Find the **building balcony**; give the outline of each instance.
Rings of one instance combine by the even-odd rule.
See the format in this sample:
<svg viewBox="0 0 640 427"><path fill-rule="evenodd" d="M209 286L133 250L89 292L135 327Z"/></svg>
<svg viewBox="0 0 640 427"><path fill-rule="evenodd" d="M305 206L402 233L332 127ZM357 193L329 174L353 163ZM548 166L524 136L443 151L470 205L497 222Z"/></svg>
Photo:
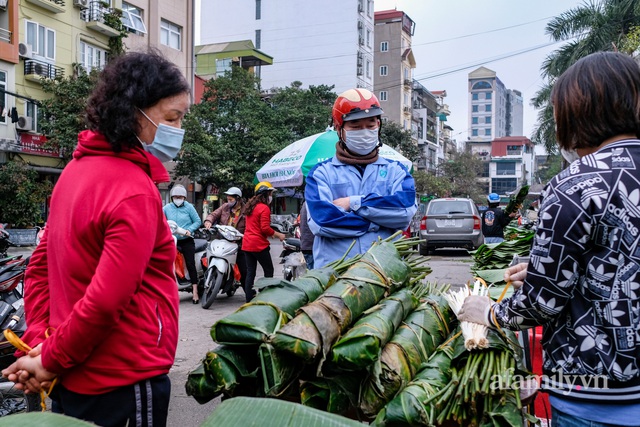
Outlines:
<svg viewBox="0 0 640 427"><path fill-rule="evenodd" d="M50 11L54 13L63 13L65 10L65 0L25 0L28 2Z"/></svg>
<svg viewBox="0 0 640 427"><path fill-rule="evenodd" d="M89 7L81 11L80 16L86 23L86 27L109 37L115 37L119 35L119 31L106 23L109 18L112 17L114 12L112 8L105 7L103 3L99 1L94 1L89 3Z"/></svg>
<svg viewBox="0 0 640 427"><path fill-rule="evenodd" d="M36 60L24 60L24 73L25 79L33 82L40 83L44 79L53 79L64 76L64 72L63 68L50 64Z"/></svg>

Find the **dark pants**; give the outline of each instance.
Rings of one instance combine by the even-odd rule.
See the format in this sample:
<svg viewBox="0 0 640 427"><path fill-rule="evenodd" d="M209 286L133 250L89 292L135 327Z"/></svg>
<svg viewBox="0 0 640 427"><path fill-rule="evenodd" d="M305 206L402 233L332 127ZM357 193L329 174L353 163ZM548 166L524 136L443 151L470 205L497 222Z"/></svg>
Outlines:
<svg viewBox="0 0 640 427"><path fill-rule="evenodd" d="M245 281L244 291L245 291L246 302L248 302L256 295L253 285L254 285L257 267L257 263L259 262L263 269L264 273L264 277L273 277L274 272L274 268L270 253L270 248L269 247L259 252L251 252L245 251L245 255L247 274Z"/></svg>
<svg viewBox="0 0 640 427"><path fill-rule="evenodd" d="M96 395L79 394L68 390L59 384L54 387L54 398L55 405L51 405L53 412L61 413L68 416L94 423L104 427L134 426L141 427L165 427L167 422L168 409L171 391L170 381L168 375L161 375L133 385L122 387L107 393Z"/></svg>
<svg viewBox="0 0 640 427"><path fill-rule="evenodd" d="M195 243L194 238L188 237L177 241L177 247L179 251L183 254L188 273L191 281L192 285L198 285L198 276L195 261Z"/></svg>

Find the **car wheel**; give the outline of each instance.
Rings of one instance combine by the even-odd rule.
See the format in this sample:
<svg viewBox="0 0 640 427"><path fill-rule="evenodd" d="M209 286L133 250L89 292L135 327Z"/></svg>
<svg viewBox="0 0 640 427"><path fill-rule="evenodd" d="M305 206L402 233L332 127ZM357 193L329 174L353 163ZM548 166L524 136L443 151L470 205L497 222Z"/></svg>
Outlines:
<svg viewBox="0 0 640 427"><path fill-rule="evenodd" d="M420 244L419 247L419 254L425 256L426 256L429 254L429 250L427 246L422 244Z"/></svg>

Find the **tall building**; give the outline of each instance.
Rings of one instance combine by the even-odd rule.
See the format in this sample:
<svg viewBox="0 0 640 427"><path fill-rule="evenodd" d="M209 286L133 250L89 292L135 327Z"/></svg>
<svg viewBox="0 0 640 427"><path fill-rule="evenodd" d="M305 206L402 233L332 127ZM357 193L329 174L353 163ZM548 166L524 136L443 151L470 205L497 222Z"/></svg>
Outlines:
<svg viewBox="0 0 640 427"><path fill-rule="evenodd" d="M47 138L41 131L42 117L38 102L51 96L42 90L42 81L49 79L71 76L81 67L88 71L105 65L111 55L110 41L121 35L115 27L121 22L128 31L123 41L125 50L146 50L148 46L154 47L179 66L190 83L193 83L193 0L66 0L0 0L0 138L0 164L13 160L21 161L39 172L42 179L56 180L66 163L58 151L44 148Z"/></svg>
<svg viewBox="0 0 640 427"><path fill-rule="evenodd" d="M523 97L521 91L509 89L507 92L507 122L506 124L507 136L519 136L524 135L523 128L523 117L524 113L523 104Z"/></svg>
<svg viewBox="0 0 640 427"><path fill-rule="evenodd" d="M412 132L416 137L421 156L417 163L417 169L426 171L433 174L437 173L437 168L444 160L448 158L451 150L455 150L451 141L451 127L445 124L450 113L448 105L443 102L447 95L445 90L430 91L414 79L412 91Z"/></svg>
<svg viewBox="0 0 640 427"><path fill-rule="evenodd" d="M523 99L520 91L507 89L501 80L497 77L496 72L484 67L480 67L468 75L469 107L469 135L470 141L487 141L506 136L521 136L523 132Z"/></svg>
<svg viewBox="0 0 640 427"><path fill-rule="evenodd" d="M305 87L312 85L335 85L334 91L338 93L354 87L373 88L373 0L326 0L321 2L292 0L281 0L270 2L260 0L231 2L224 0L208 0L201 3L201 45L251 40L256 50L268 53L273 59L273 64L267 67L256 67L255 72L261 79L262 88L267 91L273 87L285 87L297 80ZM209 24L215 18L215 25Z"/></svg>
<svg viewBox="0 0 640 427"><path fill-rule="evenodd" d="M411 47L411 43L415 28L415 24L408 15L401 11L393 10L375 12L374 85L374 91L378 97L384 111L383 120L391 120L408 130L412 130L412 102L413 70L416 64Z"/></svg>

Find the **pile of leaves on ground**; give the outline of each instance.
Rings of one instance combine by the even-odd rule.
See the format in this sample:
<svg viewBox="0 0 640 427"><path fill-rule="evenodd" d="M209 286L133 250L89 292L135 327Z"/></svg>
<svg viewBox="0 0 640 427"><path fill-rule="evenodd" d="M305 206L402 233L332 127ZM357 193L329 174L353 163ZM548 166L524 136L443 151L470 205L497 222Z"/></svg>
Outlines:
<svg viewBox="0 0 640 427"><path fill-rule="evenodd" d="M483 397L490 376L516 366L515 349L499 336L495 338L495 355L488 349L479 357L460 346L458 322L444 296L449 286L428 283L423 279L430 271L425 258L413 253L414 239L379 241L365 254L346 260L340 260L325 269L313 270L293 282L272 279L260 282L261 291L254 299L212 326L211 335L218 346L206 354L199 365L188 374L186 392L202 404L220 395L226 400L241 396L278 398L320 410L379 425L435 425L432 420L468 426L471 419L483 425L521 408L511 388ZM417 388L433 391L431 400L421 398L389 408L390 402ZM261 425L268 425L273 414L261 412ZM458 384L465 380L469 386L450 390L452 381ZM468 406L463 412L455 408L460 405ZM467 404L470 398L478 400L474 405ZM428 385L414 383L422 378ZM404 419L398 418L397 411L403 412ZM502 425L519 425L511 422Z"/></svg>

